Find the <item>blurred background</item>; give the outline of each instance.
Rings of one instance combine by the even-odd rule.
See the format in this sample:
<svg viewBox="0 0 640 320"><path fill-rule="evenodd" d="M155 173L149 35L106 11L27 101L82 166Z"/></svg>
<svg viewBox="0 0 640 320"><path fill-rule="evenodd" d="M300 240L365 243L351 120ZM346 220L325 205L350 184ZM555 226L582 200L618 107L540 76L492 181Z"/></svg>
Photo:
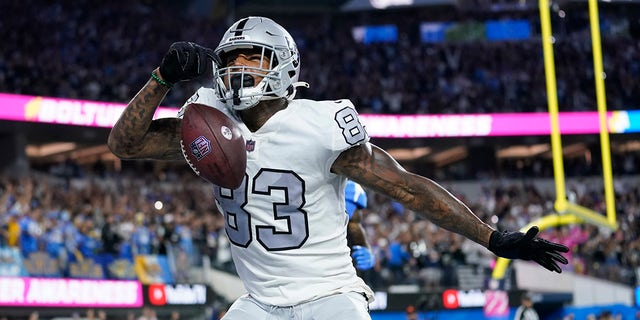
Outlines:
<svg viewBox="0 0 640 320"><path fill-rule="evenodd" d="M214 48L229 24L242 17L256 14L270 17L292 32L301 53L301 81L309 82L312 88L300 90L297 97L323 100L352 99L375 143L391 153L406 169L437 180L495 228L513 230L554 213L556 190L549 121L539 2L527 0L226 0L152 1L25 0L0 2L0 181L0 319L216 319L243 290L235 273L221 215L215 209L210 186L193 174L185 162L119 161L105 146L109 131L130 98L144 85L172 42L187 40ZM588 223L567 223L546 228L540 236L572 247L562 276L549 273L526 262L510 263L501 278L494 275L495 257L486 249L441 229L394 202L370 191L363 223L377 258L375 269L360 274L376 292L376 302L371 306L373 319L408 319L408 306L424 319L511 319L523 293L531 296L541 319L639 319L640 215L639 165L640 97L640 1L598 1L608 129L617 226ZM567 200L604 216L607 212L603 166L588 2L584 1L552 1L543 9L550 12L564 170ZM196 81L176 84L165 99L158 116L172 116L198 87L212 85L206 75Z"/></svg>

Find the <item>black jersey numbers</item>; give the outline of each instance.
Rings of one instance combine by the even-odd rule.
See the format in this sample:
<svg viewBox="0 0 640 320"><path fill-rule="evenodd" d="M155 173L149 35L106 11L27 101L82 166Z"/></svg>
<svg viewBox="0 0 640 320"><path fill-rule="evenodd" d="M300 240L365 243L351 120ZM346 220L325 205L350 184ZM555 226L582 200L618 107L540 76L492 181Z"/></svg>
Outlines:
<svg viewBox="0 0 640 320"><path fill-rule="evenodd" d="M349 145L355 145L362 142L366 139L366 134L365 130L363 126L360 122L358 118L357 113L354 109L349 107L345 107L337 112L336 113L334 118L338 125L342 130L342 134Z"/></svg>

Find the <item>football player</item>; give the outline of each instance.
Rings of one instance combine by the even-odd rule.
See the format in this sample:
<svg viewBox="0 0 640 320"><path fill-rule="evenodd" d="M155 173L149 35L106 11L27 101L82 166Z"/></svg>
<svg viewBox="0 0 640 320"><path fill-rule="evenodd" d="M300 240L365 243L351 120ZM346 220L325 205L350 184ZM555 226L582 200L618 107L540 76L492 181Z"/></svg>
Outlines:
<svg viewBox="0 0 640 320"><path fill-rule="evenodd" d="M213 70L212 88L200 88L189 101L217 108L236 120L246 141L252 141L252 151L247 151L246 175L242 185L234 190L214 186L215 199L226 220L226 231L237 271L248 293L234 302L223 319L309 319L324 320L347 319L370 319L368 304L373 298L372 291L357 275L347 247L344 190L347 177L367 188L388 196L443 228L460 234L486 247L500 257L532 260L553 271L562 272L558 264L568 262L560 253L568 251L567 247L537 238L538 228L533 226L528 232L499 232L481 220L466 206L433 180L407 172L386 152L372 143L351 101L345 98L323 101L294 99L297 89L309 85L299 81L301 62L295 41L281 25L266 17L247 17L237 21L224 33L218 46L213 50L188 42L173 43L157 68L152 71L150 79L132 99L111 131L107 142L113 153L122 159L181 160L181 118L164 118L153 120L155 110L175 83L193 79Z"/></svg>
<svg viewBox="0 0 640 320"><path fill-rule="evenodd" d="M362 209L367 208L367 196L362 186L348 179L345 188L345 208L349 220L347 228L347 243L351 250L351 254L357 270L370 270L375 264L375 257L366 238L366 234L361 224L362 218Z"/></svg>

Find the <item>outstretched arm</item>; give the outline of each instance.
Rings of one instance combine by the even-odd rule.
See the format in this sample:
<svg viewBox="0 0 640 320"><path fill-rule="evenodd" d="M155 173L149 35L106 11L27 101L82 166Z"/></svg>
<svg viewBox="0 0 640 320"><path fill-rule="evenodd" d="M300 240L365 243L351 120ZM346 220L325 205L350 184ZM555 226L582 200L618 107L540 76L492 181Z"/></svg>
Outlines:
<svg viewBox="0 0 640 320"><path fill-rule="evenodd" d="M480 220L469 208L434 181L418 175L407 172L386 152L375 145L369 144L354 147L343 152L334 163L332 167L333 172L346 176L361 184L378 192L387 195L401 203L408 208L422 215L443 228L461 234L470 239L487 247L493 228Z"/></svg>
<svg viewBox="0 0 640 320"><path fill-rule="evenodd" d="M567 260L558 252L568 252L568 247L535 237L538 231L536 227L529 230L526 234L519 232L497 232L487 224L482 221L466 206L437 183L427 178L407 172L388 154L377 146L370 144L364 144L344 151L336 160L332 166L332 171L337 174L343 175L376 191L387 195L430 220L441 227L464 236L486 247L498 256L513 259L533 260L551 271L562 272L557 263L566 264Z"/></svg>

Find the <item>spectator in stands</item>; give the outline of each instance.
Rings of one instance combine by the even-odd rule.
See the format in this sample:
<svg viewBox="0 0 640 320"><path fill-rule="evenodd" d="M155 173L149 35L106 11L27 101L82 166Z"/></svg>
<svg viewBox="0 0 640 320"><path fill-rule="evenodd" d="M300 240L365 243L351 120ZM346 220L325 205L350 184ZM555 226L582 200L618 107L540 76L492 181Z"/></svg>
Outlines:
<svg viewBox="0 0 640 320"><path fill-rule="evenodd" d="M20 229L19 218L16 213L9 212L6 216L6 219L2 227L3 244L12 247L19 247L20 232L21 233Z"/></svg>
<svg viewBox="0 0 640 320"><path fill-rule="evenodd" d="M392 276L390 283L404 284L406 280L405 266L412 261L412 257L409 251L408 246L411 241L411 235L408 231L398 234L396 239L392 240L389 245L387 252L387 262L386 264L391 272Z"/></svg>
<svg viewBox="0 0 640 320"><path fill-rule="evenodd" d="M532 299L528 293L524 293L521 298L521 305L517 308L514 316L514 320L539 320L538 312L534 309Z"/></svg>
<svg viewBox="0 0 640 320"><path fill-rule="evenodd" d="M106 212L100 234L101 244L100 242L101 253L99 256L100 263L107 274L108 266L113 263L116 259L120 257L122 239L118 233L114 214L110 212Z"/></svg>
<svg viewBox="0 0 640 320"><path fill-rule="evenodd" d="M627 219L638 219L640 213L637 194L638 189L632 186L638 185L636 177L627 177L619 181L628 179L630 186L624 187L620 182L619 194L617 203L624 213L620 213L618 222L625 231L620 245L624 248L624 254L620 263L616 267L616 280L625 283L635 283L634 271L640 264L640 259L637 254L640 244L638 240L639 226L633 223L629 223ZM386 207L390 206L389 201L379 197L377 193L371 192L369 196L369 207L363 223L367 231L372 248L378 252L379 262L379 270L373 274L377 277L387 277L389 271L383 251L377 251L386 247L389 240L393 238L389 230L392 230L394 225L402 223L380 218ZM608 279L611 275L601 274L603 260L595 260L597 244L612 241L610 234L590 225L568 226L570 238L577 230L584 234L585 241L574 245L573 256L574 272ZM38 175L34 188L43 190L41 198L53 198L50 202L43 201L43 212L47 212L44 226L53 217L49 214L58 210L56 222L61 226L72 225L67 222L75 216L71 211L62 208L67 207L65 197L58 197L62 188L43 188L44 184L55 186L58 180L48 175ZM117 202L135 193L138 187L122 188L118 190L127 190L124 194L106 187L106 185L119 183L122 178L109 177L102 180L98 185L95 181L90 183L84 178L75 178L72 182L69 189L63 192L69 195L79 193L74 186L85 186L91 185L103 194L110 194ZM463 246L467 265L474 266L480 266L490 274L489 264L494 260L494 256L483 247L469 241L464 241ZM488 192L474 197L465 198L471 207L476 208L476 212L482 212L491 207L490 203L495 200L495 196L491 189L497 187L484 183ZM423 221L417 221L409 214L403 219L415 227L417 238L413 241L418 245L421 240L429 243L438 244L440 240L425 237L419 230L430 228L430 224ZM218 229L223 218L218 214L207 214L200 213L196 215L205 217L206 225L221 232L224 240L224 229ZM0 179L0 200L9 198L4 190L10 190L11 181L6 174L1 174ZM547 237L551 240L563 238L559 236L567 232L557 233L555 229L549 229L542 233L542 237ZM189 177L186 181L187 185L194 185L208 192L208 187L200 182L197 177ZM18 216L17 214L8 212L4 206L0 206L0 220ZM117 230L128 223L127 215L120 214L117 223ZM416 278L414 273L404 273L410 283L419 283L420 278ZM377 280L370 285L375 288L386 289L385 281ZM40 243L48 243L48 234L54 224L52 220ZM542 194L543 200L537 200L533 203L553 201L553 195ZM215 255L208 252L204 255L211 257L212 266L219 266ZM176 195L185 193L185 191L168 189L171 193ZM189 191L186 198L193 197L200 192ZM162 184L162 179L151 180L153 184ZM130 210L141 209L136 202ZM152 213L140 215L146 217L153 217ZM584 187L590 187L592 183L584 183ZM529 215L532 211L524 211L523 215ZM133 222L133 212L129 216ZM483 216L483 220L488 220L488 216ZM104 207L104 204L98 204L97 207ZM16 237L15 246L19 245ZM580 192L590 194L586 190ZM438 245L439 249L446 247ZM40 250L47 250L45 246ZM517 188L524 190L522 186ZM234 272L232 265L230 270ZM567 182L571 183L572 179Z"/></svg>
<svg viewBox="0 0 640 320"><path fill-rule="evenodd" d="M207 238L207 222L206 218L197 215L193 212L191 222L189 226L192 232L193 253L191 257L191 262L193 266L201 266L203 263L203 257L206 256L205 251L207 251L207 246L206 242Z"/></svg>
<svg viewBox="0 0 640 320"><path fill-rule="evenodd" d="M142 312L141 316L136 319L138 320L158 320L155 310L149 307L144 307Z"/></svg>
<svg viewBox="0 0 640 320"><path fill-rule="evenodd" d="M418 267L419 267L418 274L422 281L422 287L426 290L435 290L441 287L443 271L443 265L441 259L441 253L434 248L427 249L426 255L422 255L416 259ZM447 283L446 286L455 286L455 284ZM448 271L453 274L453 270Z"/></svg>
<svg viewBox="0 0 640 320"><path fill-rule="evenodd" d="M98 237L98 233L95 229L94 223L92 219L87 219L83 221L79 233L78 244L78 250L82 257L89 259L95 259L99 253L102 249L102 245Z"/></svg>
<svg viewBox="0 0 640 320"><path fill-rule="evenodd" d="M194 253L193 236L193 231L189 222L190 217L188 217L188 213L181 212L176 214L176 221L175 232L178 238L178 240L176 244L178 249L182 252L188 257L192 257Z"/></svg>
<svg viewBox="0 0 640 320"><path fill-rule="evenodd" d="M217 251L219 232L224 232L224 230L220 228L219 218L215 216L207 217L207 221L205 224L205 247L203 251L205 255L211 259L210 262L215 265L215 261L217 260Z"/></svg>
<svg viewBox="0 0 640 320"><path fill-rule="evenodd" d="M42 214L42 210L39 208L34 208L31 210L27 210L19 221L20 231L20 238L19 238L22 255L28 257L33 252L38 251L38 245L40 236L44 233L40 222Z"/></svg>
<svg viewBox="0 0 640 320"><path fill-rule="evenodd" d="M114 258L119 255L120 249L120 243L122 239L116 231L115 225L116 223L114 214L106 213L105 220L100 233L102 245L102 252Z"/></svg>
<svg viewBox="0 0 640 320"><path fill-rule="evenodd" d="M132 249L133 255L147 255L152 253L152 242L156 235L154 232L147 227L145 214L143 212L139 212L134 215L135 224L135 228L131 237Z"/></svg>
<svg viewBox="0 0 640 320"><path fill-rule="evenodd" d="M39 312L35 311L34 311L30 313L28 320L39 320L40 316L39 318Z"/></svg>
<svg viewBox="0 0 640 320"><path fill-rule="evenodd" d="M78 242L80 238L80 234L78 228L82 220L80 217L72 217L68 211L63 211L60 218L64 234L65 248L67 252L68 261L76 261L79 253L78 248Z"/></svg>
<svg viewBox="0 0 640 320"><path fill-rule="evenodd" d="M217 232L216 265L223 270L232 273L236 274L237 273L231 253L231 244L228 239L224 231L224 227Z"/></svg>
<svg viewBox="0 0 640 320"><path fill-rule="evenodd" d="M409 305L406 309L406 314L405 312L406 318L406 320L418 320L420 319L417 311L413 305Z"/></svg>
<svg viewBox="0 0 640 320"><path fill-rule="evenodd" d="M180 235L176 231L175 218L173 214L169 213L164 215L162 227L160 227L158 232L158 236L160 240L160 244L158 254L163 255L167 255L180 241Z"/></svg>
<svg viewBox="0 0 640 320"><path fill-rule="evenodd" d="M62 270L66 266L68 259L68 254L65 248L65 237L63 225L60 221L59 212L54 211L47 214L47 218L49 222L43 237L44 237L45 249L50 256L58 261L60 267Z"/></svg>

